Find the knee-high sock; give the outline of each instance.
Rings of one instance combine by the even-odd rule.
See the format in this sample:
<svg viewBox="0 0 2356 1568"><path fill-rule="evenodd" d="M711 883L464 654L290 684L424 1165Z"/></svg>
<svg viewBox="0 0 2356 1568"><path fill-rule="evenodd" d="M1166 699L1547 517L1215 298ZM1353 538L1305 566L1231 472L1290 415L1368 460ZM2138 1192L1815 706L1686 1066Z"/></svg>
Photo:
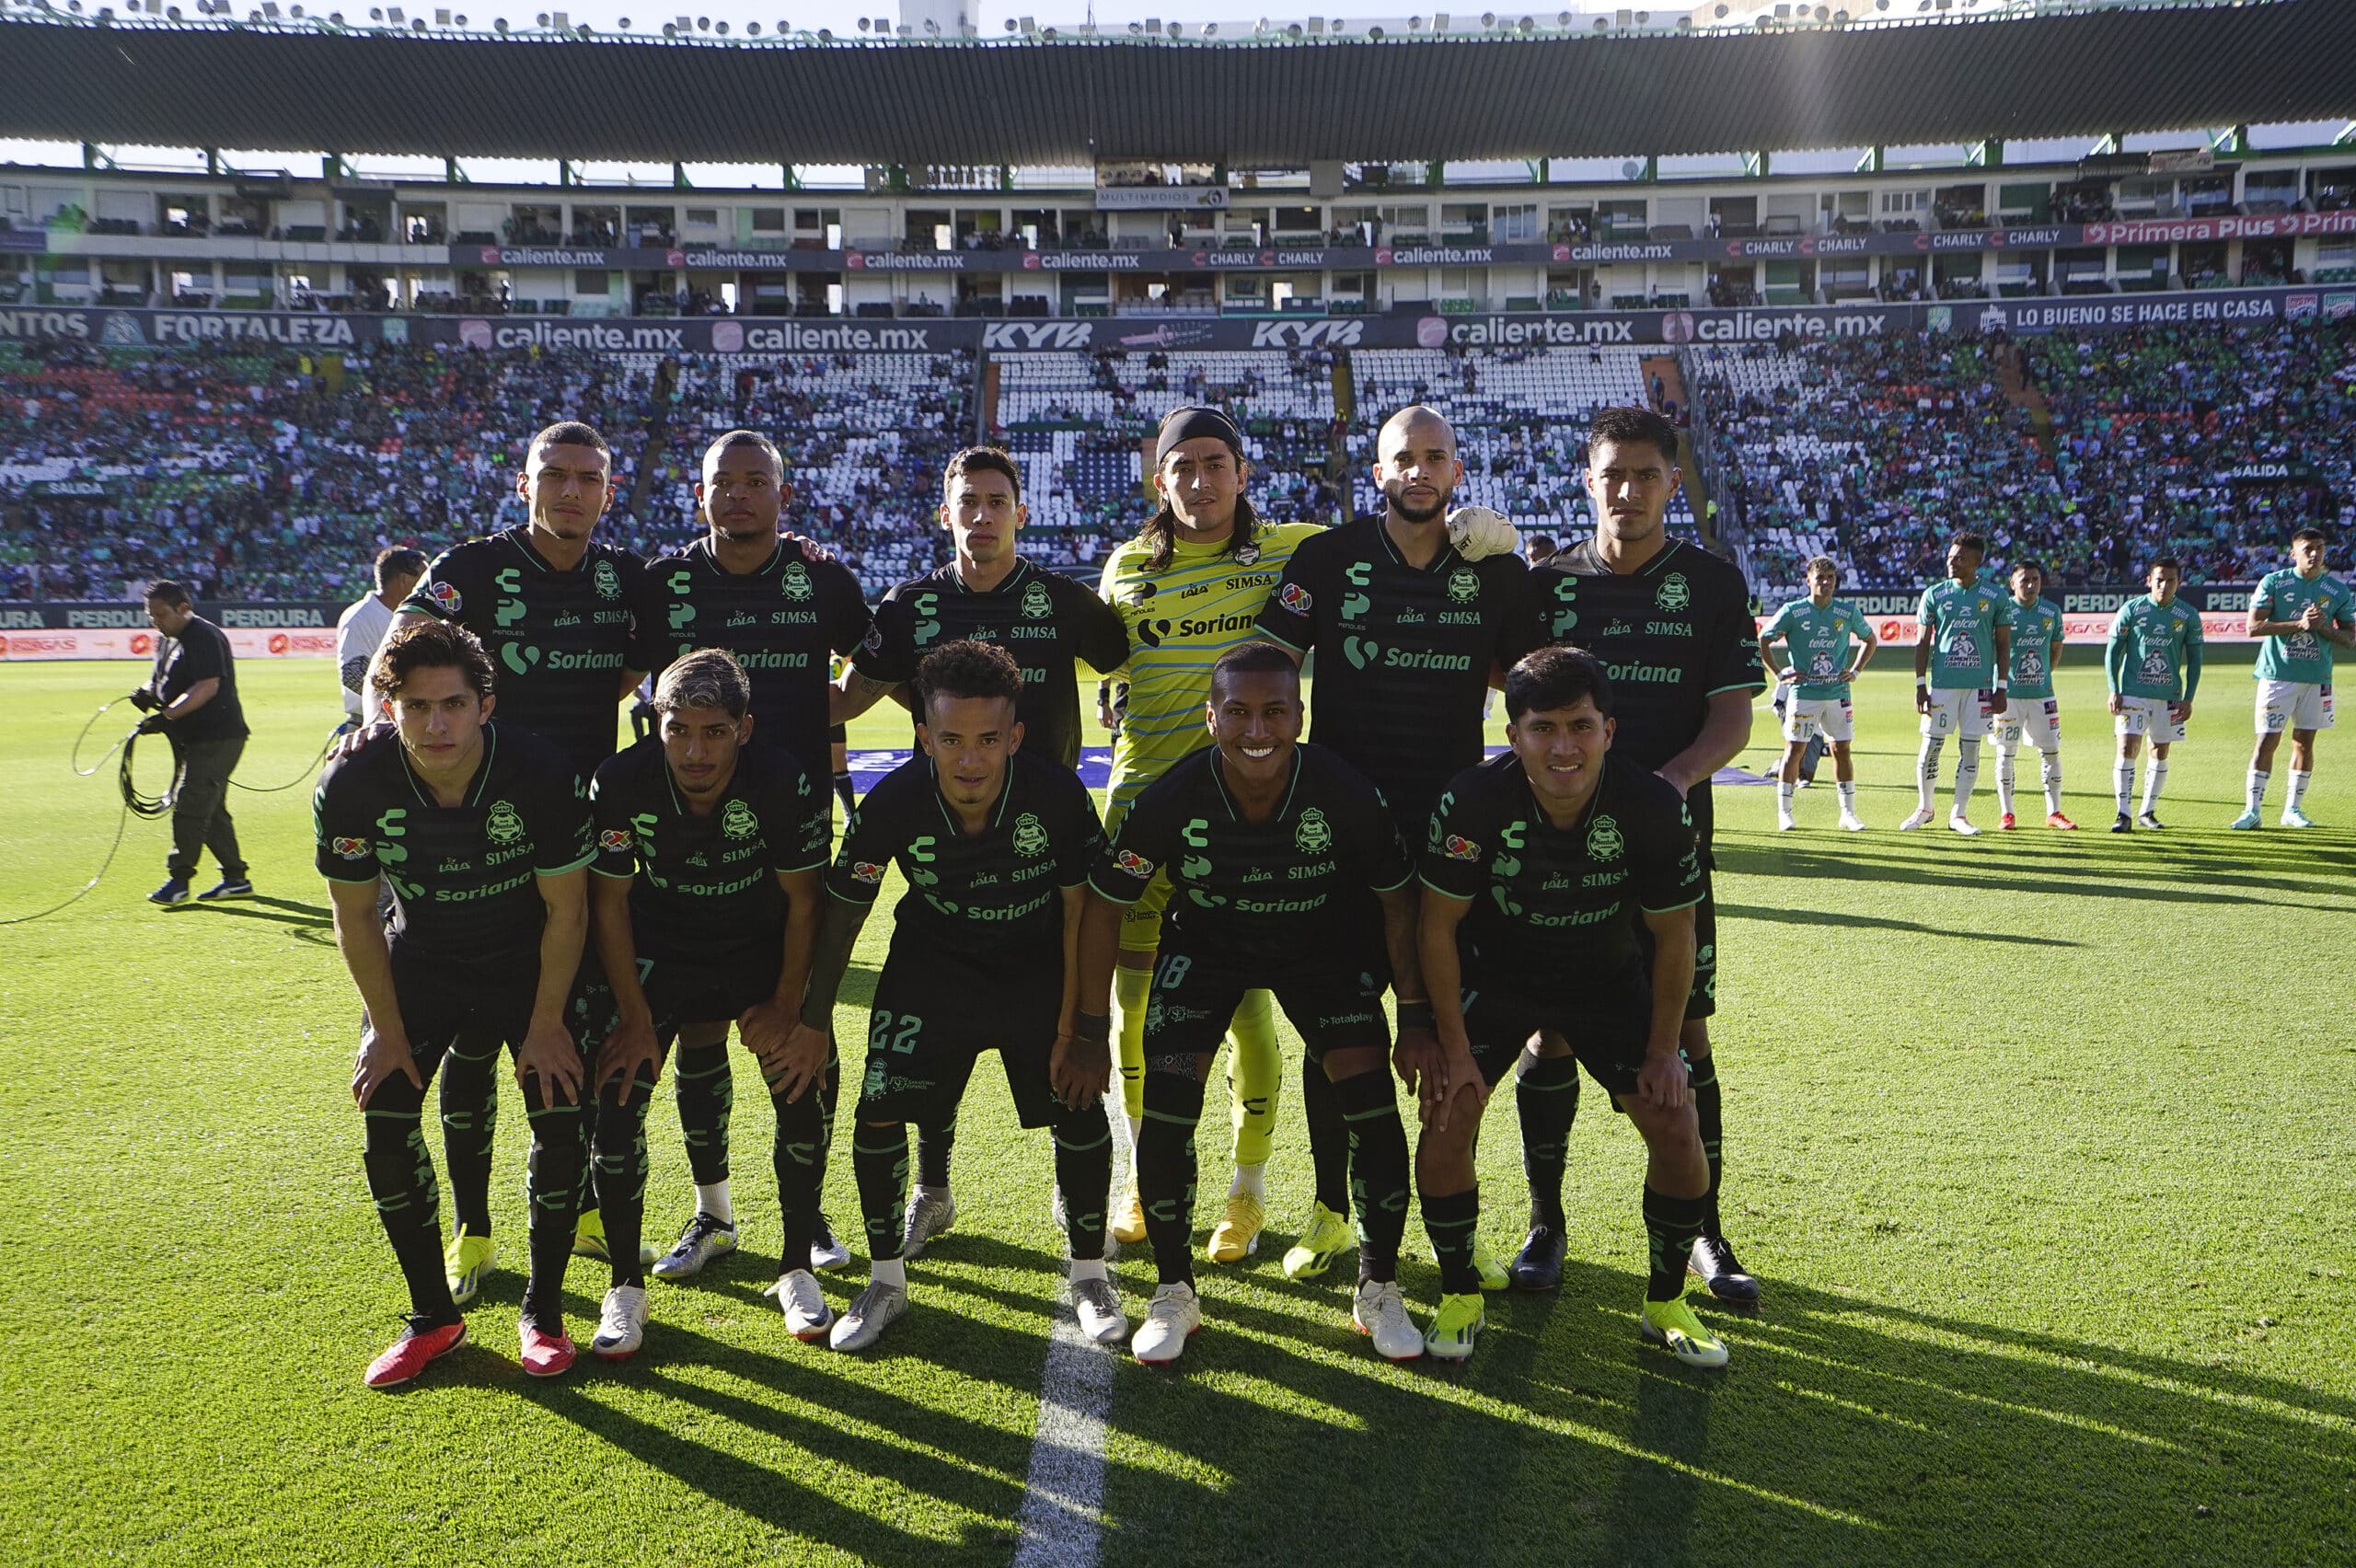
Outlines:
<svg viewBox="0 0 2356 1568"><path fill-rule="evenodd" d="M1228 1066L1234 1137L1234 1162L1240 1166L1254 1166L1265 1163L1273 1147L1273 1133L1283 1079L1284 1066L1276 1032L1272 995L1265 990L1247 991L1230 1023Z"/></svg>
<svg viewBox="0 0 2356 1568"><path fill-rule="evenodd" d="M1996 786L2000 813L2004 815L2015 814L2016 748L1999 747L1996 754Z"/></svg>
<svg viewBox="0 0 2356 1568"><path fill-rule="evenodd" d="M1480 1206L1478 1185L1461 1193L1446 1194L1420 1193L1419 1203L1426 1233L1432 1243L1438 1267L1443 1293L1450 1295L1478 1294L1481 1277L1473 1261Z"/></svg>
<svg viewBox="0 0 2356 1568"><path fill-rule="evenodd" d="M522 1306L523 1318L549 1333L561 1331L561 1292L575 1235L587 1139L582 1128L585 1113L579 1102L549 1102L536 1078L525 1079L525 1103L533 1134L525 1184L530 1211L529 1236L530 1274Z"/></svg>
<svg viewBox="0 0 2356 1568"><path fill-rule="evenodd" d="M810 1245L819 1216L821 1189L831 1142L833 1116L839 1085L839 1057L831 1055L823 1074L796 1101L771 1091L776 1113L771 1162L778 1185L780 1217L780 1274L806 1267ZM895 1201L891 1234L896 1246L900 1235ZM866 1192L861 1188L863 1221Z"/></svg>
<svg viewBox="0 0 2356 1568"><path fill-rule="evenodd" d="M2117 813L2121 815L2127 815L2131 810L2134 773L2134 763L2131 758L2122 756L2116 758L2114 766L2114 792Z"/></svg>
<svg viewBox="0 0 2356 1568"><path fill-rule="evenodd" d="M2058 750L2040 752L2040 777L2048 814L2058 814L2062 809L2062 755Z"/></svg>
<svg viewBox="0 0 2356 1568"><path fill-rule="evenodd" d="M1924 736L1922 741L1918 755L1918 798L1920 813L1927 816L1934 812L1936 791L1939 763L1944 745L1944 736Z"/></svg>
<svg viewBox="0 0 2356 1568"><path fill-rule="evenodd" d="M364 1166L369 1192L409 1292L411 1313L439 1325L458 1320L444 1271L438 1212L439 1188L423 1130L422 1092L398 1076L376 1090L364 1114Z"/></svg>
<svg viewBox="0 0 2356 1568"><path fill-rule="evenodd" d="M644 1133L655 1081L653 1069L648 1066L627 1085L602 1085L595 1106L593 1153L595 1197L606 1234L614 1286L645 1285L639 1256L649 1162Z"/></svg>
<svg viewBox="0 0 2356 1568"><path fill-rule="evenodd" d="M678 1047L675 1069L675 1097L694 1182L706 1187L730 1179L729 1137L733 1109L733 1071L725 1038L714 1044Z"/></svg>
<svg viewBox="0 0 2356 1568"><path fill-rule="evenodd" d="M862 1121L855 1124L852 1138L853 1166L871 1262L889 1262L902 1255L904 1233L903 1212L908 1176L908 1148L905 1124L878 1126Z"/></svg>
<svg viewBox="0 0 2356 1568"><path fill-rule="evenodd" d="M1964 815L1976 786L1980 765L1980 740L1965 735L1958 738L1958 755L1953 798L1953 813L1959 816Z"/></svg>
<svg viewBox="0 0 2356 1568"><path fill-rule="evenodd" d="M1143 1113L1144 1065L1143 1038L1152 971L1121 966L1115 968L1114 1008L1124 1113L1133 1124Z"/></svg>
<svg viewBox="0 0 2356 1568"><path fill-rule="evenodd" d="M1517 1078L1516 1103L1523 1147L1523 1162L1530 1191L1530 1223L1533 1228L1542 1225L1559 1231L1565 1228L1562 1196L1567 1157L1567 1139L1576 1113L1579 1092L1578 1069L1575 1056L1526 1058Z"/></svg>
<svg viewBox="0 0 2356 1568"><path fill-rule="evenodd" d="M856 801L854 793L854 776L847 771L833 774L832 781L835 793L842 806L846 818L856 813Z"/></svg>
<svg viewBox="0 0 2356 1568"><path fill-rule="evenodd" d="M2246 785L2246 809L2252 813L2258 813L2262 808L2270 780L2270 770L2253 767L2247 771Z"/></svg>
<svg viewBox="0 0 2356 1568"><path fill-rule="evenodd" d="M2146 762L2141 810L2147 814L2154 812L2163 789L2168 769L2168 763L2154 755Z"/></svg>
<svg viewBox="0 0 2356 1568"><path fill-rule="evenodd" d="M489 1235L491 1228L489 1195L497 1112L497 1079L498 1043L462 1038L444 1056L438 1103L456 1224L471 1235Z"/></svg>
<svg viewBox="0 0 2356 1568"><path fill-rule="evenodd" d="M1649 1265L1646 1300L1658 1301L1676 1300L1683 1292L1688 1262L1694 1242L1703 1234L1703 1216L1707 1201L1702 1198L1675 1198L1660 1193L1646 1184L1642 1196L1642 1216L1648 1241Z"/></svg>
<svg viewBox="0 0 2356 1568"><path fill-rule="evenodd" d="M1710 1164L1710 1192L1702 1201L1702 1227L1711 1236L1725 1236L1726 1230L1718 1222L1718 1171L1726 1162L1720 1151L1726 1142L1718 1103L1718 1059L1714 1054L1692 1064L1694 1121L1702 1125L1702 1158Z"/></svg>
<svg viewBox="0 0 2356 1568"><path fill-rule="evenodd" d="M917 1134L917 1180L923 1185L943 1187L950 1185L952 1159L956 1131L953 1116L937 1126L918 1125Z"/></svg>
<svg viewBox="0 0 2356 1568"><path fill-rule="evenodd" d="M1331 1082L1320 1066L1303 1056L1302 1101L1313 1168L1316 1202L1344 1218L1350 1213L1349 1144L1347 1128Z"/></svg>
<svg viewBox="0 0 2356 1568"><path fill-rule="evenodd" d="M1075 1110L1058 1105L1051 1126L1057 1182L1062 1194L1069 1254L1074 1261L1100 1260L1103 1257L1113 1160L1113 1134L1102 1101L1091 1101Z"/></svg>
<svg viewBox="0 0 2356 1568"><path fill-rule="evenodd" d="M1360 1073L1332 1086L1348 1130L1354 1214L1358 1237L1359 1283L1395 1281L1408 1202L1411 1166L1390 1071L1386 1069Z"/></svg>
<svg viewBox="0 0 2356 1568"><path fill-rule="evenodd" d="M2301 770L2293 767L2289 776L2285 811L2297 812L2303 809L2304 799L2312 779L2312 770ZM2262 800L2264 775L2255 775L2261 782L2258 790Z"/></svg>
<svg viewBox="0 0 2356 1568"><path fill-rule="evenodd" d="M1159 1283L1192 1283L1191 1243L1197 1170L1195 1133L1203 1109L1204 1085L1184 1071L1155 1071L1145 1074L1143 1119L1137 1157L1138 1182L1149 1243L1154 1253Z"/></svg>

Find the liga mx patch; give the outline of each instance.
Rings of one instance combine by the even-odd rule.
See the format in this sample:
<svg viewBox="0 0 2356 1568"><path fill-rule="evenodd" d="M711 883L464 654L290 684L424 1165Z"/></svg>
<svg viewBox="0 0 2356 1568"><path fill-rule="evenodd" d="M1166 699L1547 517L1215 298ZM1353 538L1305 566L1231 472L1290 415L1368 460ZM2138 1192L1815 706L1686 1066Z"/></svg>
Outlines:
<svg viewBox="0 0 2356 1568"><path fill-rule="evenodd" d="M1122 849L1114 857L1114 863L1124 873L1141 880L1150 879L1156 868L1154 863L1140 857L1133 850Z"/></svg>
<svg viewBox="0 0 2356 1568"><path fill-rule="evenodd" d="M1478 844L1456 835L1449 835L1442 847L1442 852L1448 859L1463 861L1478 860L1481 851Z"/></svg>
<svg viewBox="0 0 2356 1568"><path fill-rule="evenodd" d="M370 851L366 838L339 836L332 838L331 851L340 858L352 860L365 859Z"/></svg>
<svg viewBox="0 0 2356 1568"><path fill-rule="evenodd" d="M632 835L625 829L607 829L601 832L598 840L600 849L610 852L622 852L631 849L633 843Z"/></svg>
<svg viewBox="0 0 2356 1568"><path fill-rule="evenodd" d="M1313 605L1313 597L1310 591L1298 582L1288 582L1282 589L1278 596L1280 605L1286 611L1295 614L1307 614Z"/></svg>
<svg viewBox="0 0 2356 1568"><path fill-rule="evenodd" d="M849 869L855 881L871 885L880 884L884 872L884 866L864 861L853 861Z"/></svg>
<svg viewBox="0 0 2356 1568"><path fill-rule="evenodd" d="M463 605L462 595L455 585L445 581L436 581L429 587L428 595L445 615L456 617L461 611Z"/></svg>

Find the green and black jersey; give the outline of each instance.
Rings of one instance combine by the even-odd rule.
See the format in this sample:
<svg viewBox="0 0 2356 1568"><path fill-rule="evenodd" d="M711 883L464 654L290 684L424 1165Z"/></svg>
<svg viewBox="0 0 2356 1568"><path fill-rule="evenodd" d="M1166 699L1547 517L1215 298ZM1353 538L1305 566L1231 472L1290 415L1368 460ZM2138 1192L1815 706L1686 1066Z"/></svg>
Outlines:
<svg viewBox="0 0 2356 1568"><path fill-rule="evenodd" d="M442 806L411 769L398 735L379 735L326 767L314 795L316 864L322 877L359 884L384 877L395 897L389 929L396 952L450 963L461 971L505 980L516 964L535 965L546 909L533 880L580 870L593 858L590 820L582 783L552 744L521 728L498 721L484 726L483 756L459 806Z"/></svg>
<svg viewBox="0 0 2356 1568"><path fill-rule="evenodd" d="M1404 823L1421 824L1446 781L1484 755L1484 702L1493 667L1509 663L1514 645L1526 634L1528 568L1510 553L1470 563L1447 546L1428 566L1417 569L1403 559L1380 514L1312 536L1299 543L1258 617L1259 630L1297 651L1315 653L1311 733L1316 743L1332 748L1379 787Z"/></svg>

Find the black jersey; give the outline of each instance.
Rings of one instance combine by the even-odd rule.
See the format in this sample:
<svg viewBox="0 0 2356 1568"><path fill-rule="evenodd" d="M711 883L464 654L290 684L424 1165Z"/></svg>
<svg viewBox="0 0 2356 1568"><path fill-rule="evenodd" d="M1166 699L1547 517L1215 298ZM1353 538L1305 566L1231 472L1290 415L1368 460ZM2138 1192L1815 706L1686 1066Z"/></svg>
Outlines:
<svg viewBox="0 0 2356 1568"><path fill-rule="evenodd" d="M1672 786L1639 763L1619 756L1616 746L1606 757L1601 781L1578 821L1567 830L1554 826L1536 801L1519 757L1509 752L1458 775L1441 796L1420 863L1423 881L1440 893L1474 902L1458 931L1468 986L1527 996L1580 984L1583 976L1623 975L1642 965L1646 951L1640 917L1698 904L1706 888L1689 812Z"/></svg>
<svg viewBox="0 0 2356 1568"><path fill-rule="evenodd" d="M642 560L631 552L593 540L576 569L553 569L530 543L528 525L456 545L434 559L402 606L463 626L477 635L495 662L499 719L531 731L558 746L584 781L614 752L623 671L658 669L664 659L652 638L662 612Z"/></svg>
<svg viewBox="0 0 2356 1568"><path fill-rule="evenodd" d="M750 678L756 737L785 749L813 774L829 773L828 697L831 655L849 652L868 633L872 618L856 578L839 560L814 559L798 541L781 538L768 559L753 572L733 574L719 564L708 536L650 563L650 571L666 603L660 640L666 659L703 647L725 649L735 656Z"/></svg>
<svg viewBox="0 0 2356 1568"><path fill-rule="evenodd" d="M984 593L967 588L953 562L890 589L876 608L873 627L852 657L853 666L872 681L897 683L912 682L919 657L941 643L963 638L1003 646L1021 667L1024 683L1016 715L1025 728L1023 749L1071 768L1079 764L1081 729L1075 659L1105 674L1122 666L1128 655L1127 633L1121 617L1086 585L1022 560L998 587Z"/></svg>
<svg viewBox="0 0 2356 1568"><path fill-rule="evenodd" d="M686 961L708 966L772 963L780 948L789 902L777 875L818 869L828 861L832 799L788 753L756 738L738 753L734 773L711 812L699 815L689 811L675 785L660 738L650 738L627 748L598 768L590 790L600 875L634 878L629 899L635 946L641 957Z"/></svg>
<svg viewBox="0 0 2356 1568"><path fill-rule="evenodd" d="M1562 643L1589 651L1605 664L1613 683L1616 727L1613 755L1655 770L1692 744L1703 729L1710 697L1722 691L1761 691L1767 684L1746 583L1738 568L1692 545L1674 539L1635 572L1617 575L1600 559L1591 538L1552 558L1530 573L1533 647ZM1706 858L1713 821L1708 781L1696 783L1689 796L1694 824Z"/></svg>
<svg viewBox="0 0 2356 1568"><path fill-rule="evenodd" d="M224 630L207 619L191 615L177 638L160 639L148 688L167 706L204 678L217 678L221 684L214 696L193 713L168 723L165 732L176 744L243 738L249 734L238 696L233 651Z"/></svg>
<svg viewBox="0 0 2356 1568"><path fill-rule="evenodd" d="M1334 750L1379 787L1404 823L1420 824L1448 780L1484 755L1484 706L1492 665L1506 663L1528 626L1527 566L1510 553L1470 563L1446 545L1428 568L1414 568L1401 555L1379 514L1307 538L1298 547L1257 619L1260 631L1295 650L1317 655L1311 700L1313 740Z"/></svg>
<svg viewBox="0 0 2356 1568"><path fill-rule="evenodd" d="M967 835L940 793L933 759L920 754L884 777L860 801L828 877L829 891L849 902L873 904L887 865L896 861L910 887L895 910L894 958L944 953L975 960L1018 951L1054 950L1059 966L1063 927L1058 893L1083 882L1103 840L1093 798L1073 772L1025 747L1009 759L1005 786L984 830Z"/></svg>
<svg viewBox="0 0 2356 1568"><path fill-rule="evenodd" d="M1329 748L1303 743L1296 748L1290 782L1276 811L1264 822L1245 822L1228 790L1218 749L1201 750L1175 764L1141 793L1090 878L1092 886L1109 899L1127 905L1144 895L1157 870L1166 871L1172 885L1165 918L1187 952L1223 955L1251 965L1358 970L1381 962L1379 913L1372 894L1403 886L1413 873L1389 807L1373 785Z"/></svg>
<svg viewBox="0 0 2356 1568"><path fill-rule="evenodd" d="M515 963L535 964L546 910L533 879L580 870L593 854L589 814L582 783L552 744L522 727L495 721L484 726L484 755L459 806L443 806L412 771L398 734L377 735L326 767L314 794L316 863L321 876L335 882L373 882L381 873L395 895L390 928L396 949L490 976L510 977Z"/></svg>

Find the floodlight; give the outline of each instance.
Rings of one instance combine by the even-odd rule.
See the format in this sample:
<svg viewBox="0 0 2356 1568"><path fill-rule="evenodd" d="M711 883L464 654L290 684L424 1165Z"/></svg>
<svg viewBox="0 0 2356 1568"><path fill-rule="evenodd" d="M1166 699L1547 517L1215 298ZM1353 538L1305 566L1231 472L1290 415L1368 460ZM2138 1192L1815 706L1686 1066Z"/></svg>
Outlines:
<svg viewBox="0 0 2356 1568"><path fill-rule="evenodd" d="M397 6L387 9L384 19L395 28L404 26L406 22L405 15L401 8Z"/></svg>
<svg viewBox="0 0 2356 1568"><path fill-rule="evenodd" d="M834 37L831 29L823 28L815 34L821 43L832 43Z"/></svg>
<svg viewBox="0 0 2356 1568"><path fill-rule="evenodd" d="M1203 36L1207 38L1216 37L1218 30L1218 24L1213 22L1204 24Z"/></svg>
<svg viewBox="0 0 2356 1568"><path fill-rule="evenodd" d="M1384 36L1383 29L1378 26L1372 26L1368 29L1368 39L1372 41L1380 41Z"/></svg>
<svg viewBox="0 0 2356 1568"><path fill-rule="evenodd" d="M757 37L761 31L761 24L756 21L746 23L746 29L748 36Z"/></svg>
<svg viewBox="0 0 2356 1568"><path fill-rule="evenodd" d="M1483 14L1482 22L1484 29L1494 29L1496 24L1496 17L1494 12Z"/></svg>
<svg viewBox="0 0 2356 1568"><path fill-rule="evenodd" d="M1167 31L1169 36L1174 39L1183 36L1183 24L1173 21L1168 24Z"/></svg>
<svg viewBox="0 0 2356 1568"><path fill-rule="evenodd" d="M1298 23L1289 25L1285 30L1288 38L1297 40L1302 37L1303 28Z"/></svg>
<svg viewBox="0 0 2356 1568"><path fill-rule="evenodd" d="M858 20L858 29L863 33L869 31L871 25L871 19L865 17L860 17Z"/></svg>
<svg viewBox="0 0 2356 1568"><path fill-rule="evenodd" d="M1526 16L1519 22L1519 29L1522 34L1527 35L1533 33L1536 26L1534 18Z"/></svg>

